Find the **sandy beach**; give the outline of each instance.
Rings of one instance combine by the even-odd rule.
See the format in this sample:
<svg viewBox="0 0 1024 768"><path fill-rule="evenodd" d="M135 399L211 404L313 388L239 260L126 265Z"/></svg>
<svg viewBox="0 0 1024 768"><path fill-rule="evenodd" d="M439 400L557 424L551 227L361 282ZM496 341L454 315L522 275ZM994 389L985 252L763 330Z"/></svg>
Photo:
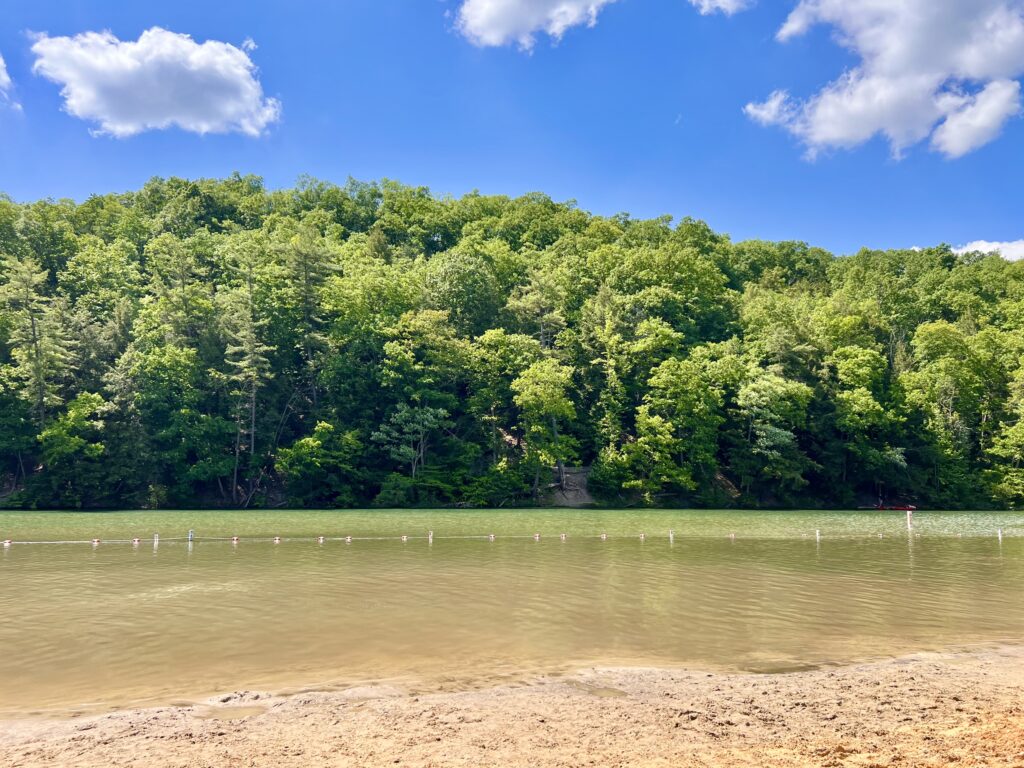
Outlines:
<svg viewBox="0 0 1024 768"><path fill-rule="evenodd" d="M96 716L3 722L0 764L11 768L141 766L149 768L312 768L320 766L833 766L1024 766L1024 650L1017 647L958 654L927 654L886 661L784 674L729 674L654 668L587 668L562 676L537 678L475 690L427 692L379 684L326 693L310 692L285 696L247 691L232 692L194 705L120 711Z"/></svg>

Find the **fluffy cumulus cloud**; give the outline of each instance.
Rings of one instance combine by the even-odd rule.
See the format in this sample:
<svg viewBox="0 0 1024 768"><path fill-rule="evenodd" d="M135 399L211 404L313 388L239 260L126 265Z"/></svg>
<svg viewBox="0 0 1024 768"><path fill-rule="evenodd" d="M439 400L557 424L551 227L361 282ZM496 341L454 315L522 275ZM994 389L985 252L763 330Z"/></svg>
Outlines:
<svg viewBox="0 0 1024 768"><path fill-rule="evenodd" d="M958 253L976 252L977 251L985 253L998 253L1008 260L1014 261L1024 259L1024 240L1020 240L1004 242L998 242L979 240L967 244L959 248L953 249Z"/></svg>
<svg viewBox="0 0 1024 768"><path fill-rule="evenodd" d="M460 31L475 44L481 46L498 46L515 43L525 50L532 49L536 34L542 32L557 40L571 27L582 25L593 26L601 9L616 0L464 0L459 10L457 24Z"/></svg>
<svg viewBox="0 0 1024 768"><path fill-rule="evenodd" d="M929 139L932 148L951 158L959 157L997 138L1007 121L1021 112L1020 87L1016 80L1024 73L1024 0L800 0L777 34L779 41L788 41L821 24L833 30L835 40L857 56L860 62L807 100L794 100L784 91L776 91L764 102L747 104L746 113L759 123L781 125L805 143L811 156L824 149L855 147L878 135L886 137L896 157L913 144Z"/></svg>
<svg viewBox="0 0 1024 768"><path fill-rule="evenodd" d="M70 37L37 36L31 48L36 57L34 72L60 85L67 113L98 124L99 132L118 137L128 137L147 130L175 127L200 134L234 132L257 136L280 117L280 102L265 97L245 44L240 48L224 42L211 41L196 43L191 37L155 27L143 33L137 41L122 41L108 32L89 32Z"/></svg>

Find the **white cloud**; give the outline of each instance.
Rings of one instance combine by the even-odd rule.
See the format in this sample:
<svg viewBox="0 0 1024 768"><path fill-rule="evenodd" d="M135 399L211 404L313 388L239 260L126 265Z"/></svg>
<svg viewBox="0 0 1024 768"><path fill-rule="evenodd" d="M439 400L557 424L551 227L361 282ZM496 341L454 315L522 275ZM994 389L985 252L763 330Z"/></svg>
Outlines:
<svg viewBox="0 0 1024 768"><path fill-rule="evenodd" d="M783 43L820 24L832 28L836 41L859 57L859 63L805 101L791 101L775 121L761 118L778 91L765 102L747 104L746 113L758 122L780 124L805 143L811 156L824 149L855 147L878 135L887 137L895 157L914 144L931 137L931 147L949 157L959 157L997 138L1005 123L1020 111L1019 77L1024 74L1024 0L801 0L776 35Z"/></svg>
<svg viewBox="0 0 1024 768"><path fill-rule="evenodd" d="M0 53L0 94L7 95L12 87L12 82L9 76L3 56Z"/></svg>
<svg viewBox="0 0 1024 768"><path fill-rule="evenodd" d="M979 240L954 249L955 252L959 254L978 251L985 253L991 253L998 252L1005 258L1009 260L1014 261L1024 258L1024 240L998 242Z"/></svg>
<svg viewBox="0 0 1024 768"><path fill-rule="evenodd" d="M16 110L21 110L20 104L12 98L13 82L10 77L2 54L0 54L0 105L8 104Z"/></svg>
<svg viewBox="0 0 1024 768"><path fill-rule="evenodd" d="M544 33L558 41L568 29L578 26L594 27L601 9L617 0L462 0L458 13L456 25L460 32L472 42L480 47L501 46L514 43L527 52L533 48L538 33ZM749 7L755 0L688 0L703 16L718 12L731 15Z"/></svg>
<svg viewBox="0 0 1024 768"><path fill-rule="evenodd" d="M792 119L794 112L794 107L787 91L783 90L775 90L764 102L747 104L744 108L744 112L753 120L763 125L784 125Z"/></svg>
<svg viewBox="0 0 1024 768"><path fill-rule="evenodd" d="M464 0L458 12L457 27L470 41L479 46L500 46L515 42L524 50L530 50L534 45L536 33L543 32L558 41L569 28L581 25L593 26L602 8L616 0Z"/></svg>
<svg viewBox="0 0 1024 768"><path fill-rule="evenodd" d="M947 117L932 135L932 146L950 157L959 157L991 141L998 136L1007 120L1021 112L1020 83L1010 80L996 80L987 85L977 96L966 98L961 106Z"/></svg>
<svg viewBox="0 0 1024 768"><path fill-rule="evenodd" d="M752 4L753 0L688 0L702 15L708 15L716 12L720 12L726 15L731 15L748 8Z"/></svg>
<svg viewBox="0 0 1024 768"><path fill-rule="evenodd" d="M280 102L264 97L254 64L243 49L215 40L199 44L187 36L155 27L143 33L137 41L121 41L109 32L89 32L70 37L37 36L31 50L37 56L33 71L61 85L67 113L99 124L100 132L124 138L150 129L163 129L173 126L199 134L233 132L257 136L280 117Z"/></svg>

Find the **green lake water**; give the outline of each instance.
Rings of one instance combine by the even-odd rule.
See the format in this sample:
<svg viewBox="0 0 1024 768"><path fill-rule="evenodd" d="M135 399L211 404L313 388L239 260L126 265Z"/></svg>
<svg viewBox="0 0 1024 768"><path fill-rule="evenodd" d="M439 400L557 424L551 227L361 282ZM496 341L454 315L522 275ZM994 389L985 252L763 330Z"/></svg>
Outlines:
<svg viewBox="0 0 1024 768"><path fill-rule="evenodd" d="M14 540L0 552L0 715L12 716L192 700L226 690L328 688L373 680L396 680L415 688L476 685L592 664L680 665L721 670L775 671L927 651L1024 642L1024 513L915 513L912 531L901 512L772 512L509 510L38 513L0 512L0 540ZM198 538L191 545L182 539L191 528Z"/></svg>

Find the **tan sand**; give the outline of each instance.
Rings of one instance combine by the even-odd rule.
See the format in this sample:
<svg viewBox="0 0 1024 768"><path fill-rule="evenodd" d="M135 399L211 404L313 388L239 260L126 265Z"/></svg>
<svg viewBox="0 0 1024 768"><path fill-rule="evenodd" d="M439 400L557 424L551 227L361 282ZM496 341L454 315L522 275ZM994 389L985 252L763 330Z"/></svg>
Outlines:
<svg viewBox="0 0 1024 768"><path fill-rule="evenodd" d="M5 768L138 766L148 768L215 768L234 766L265 768L317 768L321 766L709 766L724 768L735 766L1024 766L1024 650L1003 649L965 654L923 655L891 661L788 674L740 675L649 668L594 669L480 690L420 693L383 686L285 696L240 692L193 706L124 711L98 716L49 720L17 720L0 723L0 765Z"/></svg>

